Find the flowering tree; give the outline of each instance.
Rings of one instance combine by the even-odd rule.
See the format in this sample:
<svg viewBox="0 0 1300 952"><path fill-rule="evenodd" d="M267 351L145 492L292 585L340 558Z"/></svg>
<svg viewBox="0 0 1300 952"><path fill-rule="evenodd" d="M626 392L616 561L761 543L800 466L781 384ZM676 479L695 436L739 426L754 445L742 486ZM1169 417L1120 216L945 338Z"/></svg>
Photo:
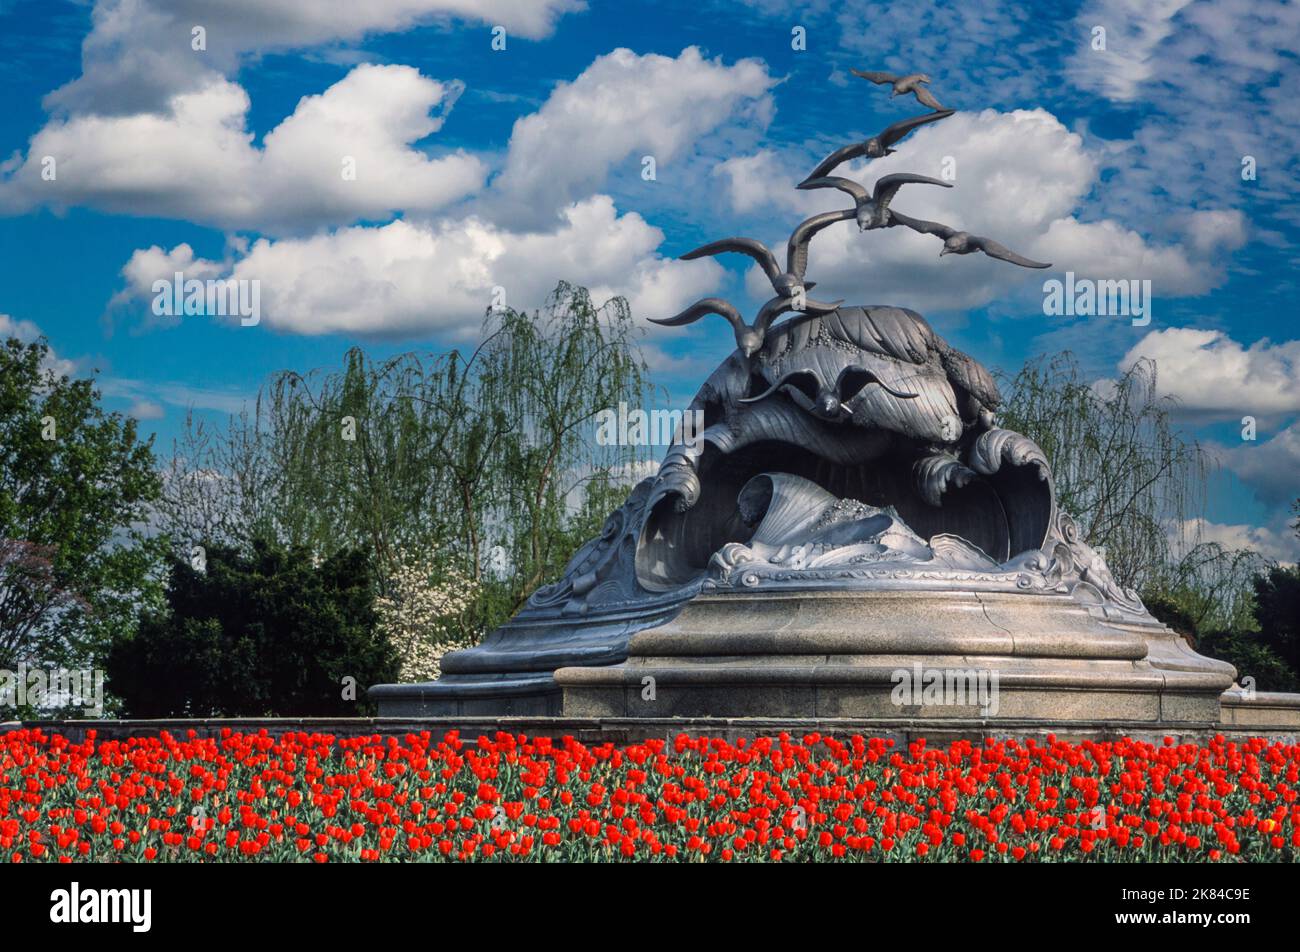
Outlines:
<svg viewBox="0 0 1300 952"><path fill-rule="evenodd" d="M440 660L448 651L473 645L478 641L477 634L466 630L464 617L479 595L479 583L451 565L440 566L432 556L404 559L390 577L390 592L376 599L381 628L398 653L401 666L400 679L404 682L434 680L440 675Z"/></svg>

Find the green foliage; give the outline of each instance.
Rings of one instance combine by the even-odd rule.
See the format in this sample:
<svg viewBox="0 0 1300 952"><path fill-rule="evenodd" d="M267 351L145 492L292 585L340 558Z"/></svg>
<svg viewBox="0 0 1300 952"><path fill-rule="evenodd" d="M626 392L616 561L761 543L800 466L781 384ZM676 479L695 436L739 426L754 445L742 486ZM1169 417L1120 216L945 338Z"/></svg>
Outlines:
<svg viewBox="0 0 1300 952"><path fill-rule="evenodd" d="M1260 642L1281 657L1292 671L1300 673L1300 565L1286 567L1274 566L1254 578L1255 617L1258 624Z"/></svg>
<svg viewBox="0 0 1300 952"><path fill-rule="evenodd" d="M1179 538L1204 510L1209 459L1197 443L1183 438L1171 420L1171 402L1157 395L1156 366L1143 360L1103 388L1085 377L1074 356L1066 351L1048 361L1041 359L1027 363L1005 388L1009 398L1000 413L1000 424L1029 436L1039 444L1052 464L1060 506L1077 519L1082 534L1092 546L1105 549L1107 563L1121 585L1140 589L1162 580L1167 569L1179 562L1170 540L1171 529Z"/></svg>
<svg viewBox="0 0 1300 952"><path fill-rule="evenodd" d="M227 546L208 550L205 571L197 571L185 560L172 561L164 610L147 614L133 638L118 640L107 659L108 686L123 702L130 717L151 717L355 715L366 712L365 689L371 684L393 680L398 672L395 651L378 632L368 557L358 550L340 551L314 566L311 554L303 548L289 550L256 541L247 555ZM355 700L344 697L344 678L356 678Z"/></svg>
<svg viewBox="0 0 1300 952"><path fill-rule="evenodd" d="M87 665L108 641L130 633L137 610L158 595L152 572L159 547L141 529L160 487L150 441L138 440L135 420L103 412L92 380L71 380L46 368L51 353L43 340L28 345L11 338L0 345L0 667L13 668L20 662L73 666Z"/></svg>
<svg viewBox="0 0 1300 952"><path fill-rule="evenodd" d="M609 510L620 504L646 452L637 447L601 446L592 439L595 414L622 401L646 406L651 393L626 302L617 298L598 308L584 289L561 284L541 312L503 311L488 314L484 341L468 356L458 350L430 359L410 353L375 363L357 348L347 353L342 370L277 374L264 389L253 414L232 418L224 434L192 423L166 479L164 522L182 549L208 539L245 547L261 536L322 555L353 547L371 553L379 592L389 593L393 574L410 558L445 560L462 575L481 584L467 623L477 634L507 619L539 584L556 576L577 546L596 533Z"/></svg>
<svg viewBox="0 0 1300 952"><path fill-rule="evenodd" d="M1292 692L1300 689L1300 680L1295 669L1267 645L1261 642L1256 633L1245 631L1220 630L1207 633L1197 642L1197 649L1203 654L1229 662L1237 669L1239 681L1244 678L1253 678L1255 690Z"/></svg>
<svg viewBox="0 0 1300 952"><path fill-rule="evenodd" d="M1276 568L1251 549L1235 551L1197 539L1211 469L1208 457L1197 443L1182 436L1172 422L1172 402L1158 396L1156 365L1142 360L1105 387L1085 378L1073 356L1067 353L1029 363L1004 388L1010 396L1001 414L1001 424L1029 435L1043 448L1053 466L1061 507L1076 517L1089 544L1104 549L1106 560L1120 583L1139 589L1150 613L1193 642L1200 652L1232 662L1242 675L1253 676L1260 690L1292 690L1300 681L1297 628L1300 617L1295 571Z"/></svg>
<svg viewBox="0 0 1300 952"><path fill-rule="evenodd" d="M1154 592L1144 596L1143 601L1149 613L1158 620L1172 629L1192 644L1196 644L1199 637L1197 624L1193 613L1187 609L1179 598L1169 592Z"/></svg>

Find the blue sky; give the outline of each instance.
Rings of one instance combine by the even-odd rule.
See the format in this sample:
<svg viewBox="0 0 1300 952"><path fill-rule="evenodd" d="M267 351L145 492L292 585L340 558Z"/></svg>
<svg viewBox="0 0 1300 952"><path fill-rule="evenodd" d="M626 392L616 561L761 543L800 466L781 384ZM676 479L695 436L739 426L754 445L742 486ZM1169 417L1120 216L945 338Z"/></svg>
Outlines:
<svg viewBox="0 0 1300 952"><path fill-rule="evenodd" d="M357 342L375 354L472 344L495 286L513 306L535 308L560 278L630 297L637 320L669 315L697 298L718 293L752 311L767 295L744 259L680 262L675 257L707 239L745 233L778 247L800 219L844 198L791 188L829 151L919 110L848 74L850 68L927 71L937 97L960 112L911 136L898 155L840 173L955 170L954 189L905 189L894 207L991 236L1055 268L1033 273L979 256L937 258L937 243L920 235L828 229L814 244L810 273L820 297L915 306L952 342L990 366L1013 372L1026 358L1070 348L1094 375L1112 375L1141 355L1158 359L1162 389L1180 400L1180 423L1215 449L1224 471L1203 526L1206 537L1296 559L1286 508L1300 491L1300 345L1295 298L1300 216L1294 201L1300 164L1300 11L1296 4L1120 0L1087 3L753 2L589 2L577 0L381 0L336 6L287 0L0 0L0 332L47 336L64 367L98 372L110 406L138 414L166 451L189 409L215 416L239 407L272 371L332 366ZM175 273L259 281L262 319L256 328L207 315L165 320L151 314L151 281ZM1080 277L1151 280L1154 319L1140 328L1123 317L1047 317L1041 283L1068 270ZM706 320L684 329L645 328L656 379L681 404L734 344L725 322ZM1244 415L1258 419L1258 440L1240 439ZM655 157L656 180L642 179L644 156ZM41 177L46 156L56 159L54 180ZM496 26L505 28L505 50L491 46ZM193 50L193 27L202 26L205 49Z"/></svg>

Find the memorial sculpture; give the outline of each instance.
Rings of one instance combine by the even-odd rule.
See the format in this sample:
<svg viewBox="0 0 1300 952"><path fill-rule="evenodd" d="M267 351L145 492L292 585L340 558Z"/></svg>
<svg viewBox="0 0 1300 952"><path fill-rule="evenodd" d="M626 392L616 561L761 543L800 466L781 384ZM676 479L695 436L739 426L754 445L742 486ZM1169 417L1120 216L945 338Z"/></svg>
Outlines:
<svg viewBox="0 0 1300 952"><path fill-rule="evenodd" d="M518 615L474 648L446 655L438 682L371 689L386 715L562 715L597 717L946 718L955 723L988 720L988 705L899 703L896 672L916 668L994 674L1001 697L996 717L1046 724L1084 719L1155 725L1214 724L1236 673L1230 665L1199 656L1146 611L1137 593L1120 585L1057 501L1050 462L1031 438L998 426L999 388L984 366L946 343L918 312L895 305L852 306L809 300L810 248L816 233L841 221L856 221L863 230L903 227L943 239L941 255L978 251L1022 268L1048 268L987 239L894 210L910 184L951 185L915 173L884 176L871 188L831 173L846 160L881 158L917 127L952 116L924 87L925 75L857 74L916 97L937 111L894 124L878 136L837 150L797 187L846 190L855 206L810 217L791 234L784 268L761 241L736 237L704 245L683 258L737 252L755 258L775 290L751 324L725 299L707 298L658 323L683 327L715 312L734 325L737 347L706 380L689 408L704 415L702 438L670 447L656 475L641 482L554 582L535 591Z"/></svg>

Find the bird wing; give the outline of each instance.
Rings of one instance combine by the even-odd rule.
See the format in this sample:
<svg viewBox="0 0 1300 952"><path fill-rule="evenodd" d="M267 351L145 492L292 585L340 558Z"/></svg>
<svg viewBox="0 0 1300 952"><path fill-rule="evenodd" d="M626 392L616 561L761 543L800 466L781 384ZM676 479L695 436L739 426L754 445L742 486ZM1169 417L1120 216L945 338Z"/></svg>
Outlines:
<svg viewBox="0 0 1300 952"><path fill-rule="evenodd" d="M884 383L874 372L856 365L851 365L842 369L837 379L836 390L842 404L846 404L868 385L875 383L891 395L901 399L915 399L919 394L895 390Z"/></svg>
<svg viewBox="0 0 1300 952"><path fill-rule="evenodd" d="M765 337L767 331L773 322L782 314L793 309L794 300L790 297L778 296L771 299L762 306L754 322L754 329Z"/></svg>
<svg viewBox="0 0 1300 952"><path fill-rule="evenodd" d="M937 185L952 188L951 183L930 177L909 173L897 173L884 176L875 183L873 191L873 202L878 208L887 209L894 196L903 185L913 183L920 183Z"/></svg>
<svg viewBox="0 0 1300 952"><path fill-rule="evenodd" d="M837 167L847 161L865 154L869 139L842 147L825 158L807 177L798 187L802 187L809 182L826 176Z"/></svg>
<svg viewBox="0 0 1300 952"><path fill-rule="evenodd" d="M919 233L936 235L945 240L957 233L957 229L940 223L912 218L897 212L892 211L890 225L901 224Z"/></svg>
<svg viewBox="0 0 1300 952"><path fill-rule="evenodd" d="M835 176L828 176L819 178L810 178L796 187L802 190L833 187L845 192L854 198L855 204L866 200L870 197L866 188L859 183L847 178Z"/></svg>
<svg viewBox="0 0 1300 952"><path fill-rule="evenodd" d="M680 256L681 260L693 260L697 258L731 252L748 255L758 263L773 282L781 276L782 272L775 257L765 244L755 239L734 237L709 243Z"/></svg>
<svg viewBox="0 0 1300 952"><path fill-rule="evenodd" d="M912 90L917 98L922 104L931 108L937 111L944 108L928 89L920 85L916 85Z"/></svg>
<svg viewBox="0 0 1300 952"><path fill-rule="evenodd" d="M948 109L909 118L890 125L887 129L878 136L881 145L887 148L898 142L916 128L924 124L948 117L956 111Z"/></svg>
<svg viewBox="0 0 1300 952"><path fill-rule="evenodd" d="M787 248L787 270L802 281L807 266L808 246L813 236L824 228L836 222L852 219L856 216L856 209L824 212L811 217L798 225L790 237Z"/></svg>
<svg viewBox="0 0 1300 952"><path fill-rule="evenodd" d="M745 330L745 325L743 319L738 311L733 305L721 298L709 297L697 302L673 317L662 319L649 318L652 323L668 326L682 326L695 322L707 314L714 313L723 316L738 331Z"/></svg>
<svg viewBox="0 0 1300 952"><path fill-rule="evenodd" d="M805 369L790 372L784 375L766 390L757 396L739 399L739 403L750 403L759 401L769 396L785 386L790 386L799 391L811 401L816 401L819 394L820 382L815 372Z"/></svg>
<svg viewBox="0 0 1300 952"><path fill-rule="evenodd" d="M850 69L854 76L855 75L876 84L892 84L899 78L895 75L887 72L877 71L864 71L856 69Z"/></svg>
<svg viewBox="0 0 1300 952"><path fill-rule="evenodd" d="M1052 267L1050 263L1037 262L1017 254L994 240L979 236L972 236L969 243L991 257L1000 259L1027 268L1045 269Z"/></svg>
<svg viewBox="0 0 1300 952"><path fill-rule="evenodd" d="M845 302L842 298L832 302L823 302L809 298L805 300L805 306L802 313L815 315L829 313L837 309ZM814 282L805 285L805 290L811 287Z"/></svg>

